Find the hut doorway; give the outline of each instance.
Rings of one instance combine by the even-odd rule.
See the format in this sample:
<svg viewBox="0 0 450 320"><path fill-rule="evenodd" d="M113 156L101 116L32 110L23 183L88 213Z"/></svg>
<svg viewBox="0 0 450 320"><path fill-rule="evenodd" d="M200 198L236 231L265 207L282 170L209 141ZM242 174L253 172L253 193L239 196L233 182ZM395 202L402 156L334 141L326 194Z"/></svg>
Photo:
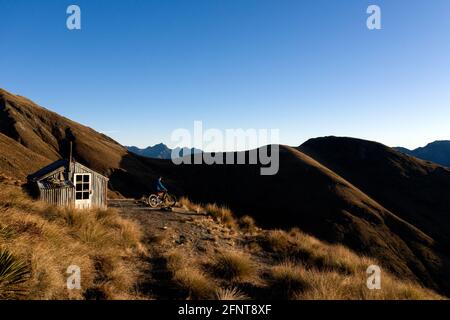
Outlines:
<svg viewBox="0 0 450 320"><path fill-rule="evenodd" d="M78 209L90 209L92 201L91 202L92 196L91 198L92 192L91 181L92 181L90 173L81 173L79 174L75 174L74 179L75 177L75 207Z"/></svg>

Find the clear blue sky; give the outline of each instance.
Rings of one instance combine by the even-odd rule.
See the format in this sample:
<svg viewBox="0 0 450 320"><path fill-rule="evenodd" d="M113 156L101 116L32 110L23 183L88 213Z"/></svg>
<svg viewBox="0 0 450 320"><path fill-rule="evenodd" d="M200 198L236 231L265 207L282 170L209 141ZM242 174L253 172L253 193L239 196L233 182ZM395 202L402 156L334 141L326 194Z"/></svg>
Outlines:
<svg viewBox="0 0 450 320"><path fill-rule="evenodd" d="M32 99L41 105L111 136L123 144L145 146L163 141L170 144L170 133L177 128L193 128L193 120L202 120L206 128L280 128L282 144L298 145L311 137L328 135L351 136L380 141L391 146L417 147L436 139L450 139L450 0L405 0L385 1L345 0L341 1L321 0L149 0L145 1L55 0L0 0L0 87ZM366 27L366 9L369 4L378 4L382 10L382 31L369 31ZM80 5L82 12L82 31L69 31L66 27L66 7L71 4Z"/></svg>

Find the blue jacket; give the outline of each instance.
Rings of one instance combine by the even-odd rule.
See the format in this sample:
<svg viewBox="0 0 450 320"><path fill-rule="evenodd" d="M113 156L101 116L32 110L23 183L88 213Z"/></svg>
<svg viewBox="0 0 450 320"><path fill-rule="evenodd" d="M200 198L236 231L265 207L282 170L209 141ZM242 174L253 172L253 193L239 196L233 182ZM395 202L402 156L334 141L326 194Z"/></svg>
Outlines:
<svg viewBox="0 0 450 320"><path fill-rule="evenodd" d="M156 190L159 192L163 191L167 191L167 189L162 183L162 182L158 179L156 183Z"/></svg>

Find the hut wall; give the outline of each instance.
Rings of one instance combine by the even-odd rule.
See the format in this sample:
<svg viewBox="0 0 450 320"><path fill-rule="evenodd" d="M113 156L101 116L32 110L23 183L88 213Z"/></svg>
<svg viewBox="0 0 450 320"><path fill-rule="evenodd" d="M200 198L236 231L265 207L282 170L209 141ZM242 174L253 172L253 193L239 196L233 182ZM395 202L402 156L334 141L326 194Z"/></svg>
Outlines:
<svg viewBox="0 0 450 320"><path fill-rule="evenodd" d="M63 206L74 206L74 188L68 187L63 188L46 188L40 189L40 196L41 200L54 205Z"/></svg>

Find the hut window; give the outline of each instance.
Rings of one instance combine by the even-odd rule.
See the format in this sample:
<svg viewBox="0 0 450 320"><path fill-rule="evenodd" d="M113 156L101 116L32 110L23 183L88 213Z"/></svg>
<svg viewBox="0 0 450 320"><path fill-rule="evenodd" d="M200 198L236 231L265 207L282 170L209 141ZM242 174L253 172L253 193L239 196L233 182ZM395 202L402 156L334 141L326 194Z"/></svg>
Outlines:
<svg viewBox="0 0 450 320"><path fill-rule="evenodd" d="M90 197L90 175L88 174L78 174L80 175L76 175L76 186L75 190L76 196L76 200L88 200Z"/></svg>

